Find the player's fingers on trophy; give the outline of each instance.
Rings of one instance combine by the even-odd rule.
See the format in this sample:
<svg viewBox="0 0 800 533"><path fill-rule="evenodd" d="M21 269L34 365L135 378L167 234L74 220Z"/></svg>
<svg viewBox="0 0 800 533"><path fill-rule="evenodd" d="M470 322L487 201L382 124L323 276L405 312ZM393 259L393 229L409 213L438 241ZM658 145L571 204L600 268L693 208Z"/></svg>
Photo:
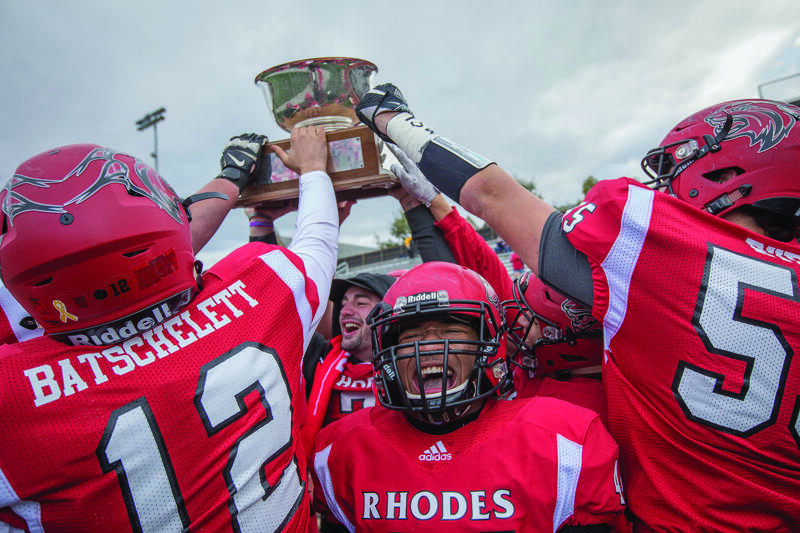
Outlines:
<svg viewBox="0 0 800 533"><path fill-rule="evenodd" d="M288 152L276 145L271 146L273 150L285 166L297 173L302 174L314 170L326 170L328 149L323 128L311 126L307 127L293 128L291 135L291 146Z"/></svg>
<svg viewBox="0 0 800 533"><path fill-rule="evenodd" d="M314 170L326 170L328 152L328 148L324 128L313 126L296 128L292 132L292 149L298 156L297 164L302 173L308 172Z"/></svg>

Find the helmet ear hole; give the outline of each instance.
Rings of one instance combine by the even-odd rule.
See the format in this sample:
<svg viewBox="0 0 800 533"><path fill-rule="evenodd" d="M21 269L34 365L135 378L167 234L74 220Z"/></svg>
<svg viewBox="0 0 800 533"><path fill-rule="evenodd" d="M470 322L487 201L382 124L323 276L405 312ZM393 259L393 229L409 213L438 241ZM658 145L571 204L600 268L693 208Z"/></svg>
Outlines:
<svg viewBox="0 0 800 533"><path fill-rule="evenodd" d="M128 252L121 254L125 257L129 258L134 257L143 253L147 251L149 249L146 248L129 252Z"/></svg>
<svg viewBox="0 0 800 533"><path fill-rule="evenodd" d="M743 174L744 170L739 167L734 166L715 170L702 174L703 177L708 180L717 183L723 183L723 176L727 174L731 171L734 171L737 176Z"/></svg>

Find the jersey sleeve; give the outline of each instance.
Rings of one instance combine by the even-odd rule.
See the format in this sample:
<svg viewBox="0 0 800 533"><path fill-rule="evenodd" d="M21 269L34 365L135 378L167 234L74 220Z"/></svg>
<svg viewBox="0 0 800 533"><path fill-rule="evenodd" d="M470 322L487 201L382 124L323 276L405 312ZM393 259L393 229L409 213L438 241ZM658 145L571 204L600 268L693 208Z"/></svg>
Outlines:
<svg viewBox="0 0 800 533"><path fill-rule="evenodd" d="M602 523L612 524L617 522L624 508L625 503L618 468L618 447L599 418L595 418L588 427L582 445L559 438L559 456L580 453L580 473L574 496L574 513L561 525L588 525Z"/></svg>
<svg viewBox="0 0 800 533"><path fill-rule="evenodd" d="M341 524L351 532L355 531L353 515L354 511L354 502L347 499L353 494L336 487L351 487L350 477L351 473L346 465L347 454L339 454L335 448L336 444L345 448L341 441L347 439L347 432L343 435L340 430L350 426L351 421L346 418L323 427L317 435L313 458L310 468L313 482L312 509L321 514L327 521L337 524ZM356 413L349 417L362 416Z"/></svg>
<svg viewBox="0 0 800 533"><path fill-rule="evenodd" d="M454 207L449 214L435 224L442 230L444 237L458 264L469 268L484 277L494 289L501 301L510 300L513 296L511 279L505 266L494 251L469 223L460 215Z"/></svg>
<svg viewBox="0 0 800 533"><path fill-rule="evenodd" d="M338 250L339 228L339 220L336 200L330 178L322 171L311 171L300 176L300 194L294 236L289 248L303 262L306 275L313 280L317 292L316 299L321 302L327 302L331 284L335 272ZM313 316L313 330L324 315L325 308L323 304Z"/></svg>
<svg viewBox="0 0 800 533"><path fill-rule="evenodd" d="M562 230L576 249L587 256L592 269L593 301L593 316L604 317L609 309L609 298L610 286L623 286L629 283L649 227L654 191L629 178L601 181L591 189L584 202L564 214L562 222ZM613 273L612 278L608 277L607 273Z"/></svg>

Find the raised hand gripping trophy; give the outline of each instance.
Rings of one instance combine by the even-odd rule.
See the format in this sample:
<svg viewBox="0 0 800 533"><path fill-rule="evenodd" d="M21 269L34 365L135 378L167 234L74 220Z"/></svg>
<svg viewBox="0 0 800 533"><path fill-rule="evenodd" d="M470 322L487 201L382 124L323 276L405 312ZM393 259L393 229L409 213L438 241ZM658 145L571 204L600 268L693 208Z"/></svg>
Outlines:
<svg viewBox="0 0 800 533"><path fill-rule="evenodd" d="M385 195L388 189L397 182L393 175L381 167L381 143L366 126L360 125L354 109L361 97L370 89L372 77L378 68L372 63L361 59L341 57L328 57L294 61L269 68L256 76L255 83L262 89L270 109L278 125L287 132L298 126L319 125L326 130L329 147L328 170L338 200L347 200ZM242 190L237 206L278 205L297 198L299 193L297 174L290 170L266 147L263 156L271 159L271 183L259 183ZM271 143L286 149L289 145L289 139Z"/></svg>

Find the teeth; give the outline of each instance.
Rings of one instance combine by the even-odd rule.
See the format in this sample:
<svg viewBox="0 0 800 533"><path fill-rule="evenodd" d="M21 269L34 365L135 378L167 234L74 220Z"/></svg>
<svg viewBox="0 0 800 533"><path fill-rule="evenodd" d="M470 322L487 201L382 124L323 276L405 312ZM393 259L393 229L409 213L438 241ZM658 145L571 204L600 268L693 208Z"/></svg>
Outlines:
<svg viewBox="0 0 800 533"><path fill-rule="evenodd" d="M435 373L440 374L444 371L442 366L432 366L430 367L424 368L422 369L422 373L423 377Z"/></svg>
<svg viewBox="0 0 800 533"><path fill-rule="evenodd" d="M422 368L421 371L423 377L433 374L442 374L444 370L444 366L429 366L431 367ZM448 368L447 371L448 376L452 376L453 372L452 370Z"/></svg>

